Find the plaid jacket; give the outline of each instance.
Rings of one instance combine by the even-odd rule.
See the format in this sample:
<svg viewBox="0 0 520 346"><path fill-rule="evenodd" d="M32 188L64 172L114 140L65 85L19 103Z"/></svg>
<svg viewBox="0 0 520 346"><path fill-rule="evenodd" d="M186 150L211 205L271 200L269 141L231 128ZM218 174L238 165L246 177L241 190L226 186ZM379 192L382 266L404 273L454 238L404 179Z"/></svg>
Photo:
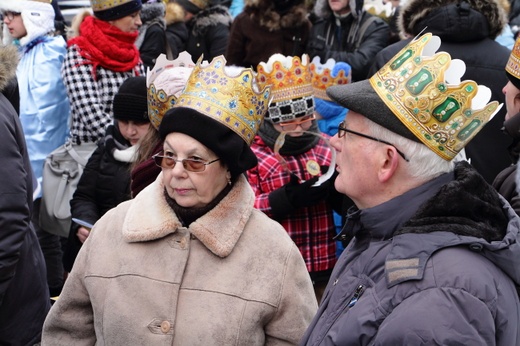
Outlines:
<svg viewBox="0 0 520 346"><path fill-rule="evenodd" d="M61 71L64 83L66 87L70 102L71 112L71 136L74 144L87 143L95 143L104 137L107 126L113 123L112 105L113 99L120 86L127 78L135 75L135 71L119 72L108 70L100 66L97 67L96 71L92 71L92 64L85 64L85 60L79 53L76 45L73 45L68 48L66 57ZM141 61L136 67L139 75L144 75L145 71Z"/></svg>
<svg viewBox="0 0 520 346"><path fill-rule="evenodd" d="M325 200L313 206L301 208L277 221L281 223L298 247L305 261L309 273L333 269L336 259L335 252L336 246L333 237L335 233L335 227L333 217L333 210ZM256 136L251 148L258 158L258 165L247 172L248 179L255 193L255 208L260 209L269 216L273 218L268 197L271 192L287 184L290 180L290 175L280 164L274 153L259 136ZM330 165L331 157L331 150L321 138L316 146L302 154L294 156L284 156L290 170L302 179L306 180L312 178L305 168L308 160L314 160L321 166Z"/></svg>

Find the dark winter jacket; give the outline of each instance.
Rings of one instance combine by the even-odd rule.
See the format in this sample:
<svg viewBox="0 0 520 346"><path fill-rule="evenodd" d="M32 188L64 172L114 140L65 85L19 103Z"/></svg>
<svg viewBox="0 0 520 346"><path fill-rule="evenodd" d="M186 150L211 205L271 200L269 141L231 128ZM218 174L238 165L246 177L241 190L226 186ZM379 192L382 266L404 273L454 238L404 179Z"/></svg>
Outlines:
<svg viewBox="0 0 520 346"><path fill-rule="evenodd" d="M71 216L87 222L93 224L109 210L124 201L130 199L130 167L135 149L121 135L113 124L107 130L107 135L104 140L99 143L97 148L89 159L71 201ZM65 270L70 272L78 252L82 245L76 233L80 225L72 223L67 244L65 248L63 260Z"/></svg>
<svg viewBox="0 0 520 346"><path fill-rule="evenodd" d="M503 103L505 99L502 89L508 81L504 70L510 54L509 50L495 41L496 36L501 32L507 20L505 13L495 0L490 1L478 0L463 0L459 6L456 0L410 0L401 7L401 15L398 23L402 34L412 38L427 27L427 31L439 36L442 42L438 51L448 52L452 58L464 60L466 67L466 71L462 77L463 80L475 80L478 84L487 86L492 92L491 100L496 100ZM465 148L466 155L472 164L490 184L498 173L511 163L507 151L509 140L507 136L502 133L501 128L504 121L506 110L504 106L498 114L485 126ZM410 40L405 40L391 45L378 54L370 71L370 76L378 70L400 50Z"/></svg>
<svg viewBox="0 0 520 346"><path fill-rule="evenodd" d="M215 57L225 53L228 42L230 25L233 20L227 8L223 6L217 5L205 9L199 12L186 23L189 31L189 36L186 45L186 51L191 54L193 62L196 62L202 54L204 59L209 62Z"/></svg>
<svg viewBox="0 0 520 346"><path fill-rule="evenodd" d="M286 13L282 15L275 11L273 1L267 0L251 0L247 4L242 13L235 18L231 28L229 41L225 56L228 64L252 68L256 70L259 63L268 61L269 57L276 53L288 56L302 56L305 52L305 48L308 41L311 28L311 24L307 17L307 11L302 0Z"/></svg>
<svg viewBox="0 0 520 346"><path fill-rule="evenodd" d="M302 345L489 345L509 346L520 344L520 302L515 286L520 284L520 219L505 200L466 162L459 162L453 173L447 173L378 206L362 210L351 210L344 232L354 237L336 264L318 312L303 339Z"/></svg>
<svg viewBox="0 0 520 346"><path fill-rule="evenodd" d="M40 341L42 325L50 307L49 293L47 284L45 263L36 234L30 221L33 207L33 176L23 132L17 113L11 104L1 92L0 95L0 137L2 142L0 153L0 217L0 345L34 345ZM15 75L18 53L16 47L0 47L0 90L2 91Z"/></svg>
<svg viewBox="0 0 520 346"><path fill-rule="evenodd" d="M520 197L517 191L517 163L520 156L520 113L507 120L504 124L504 132L510 136L513 140L508 149L513 164L501 171L497 176L493 182L493 186L511 205L517 214L520 215Z"/></svg>
<svg viewBox="0 0 520 346"><path fill-rule="evenodd" d="M307 47L307 52L311 58L319 56L323 64L327 59L332 58L336 61L348 62L352 69L352 81L359 81L367 78L368 71L376 54L389 44L390 29L388 24L381 19L362 10L363 1L355 0L350 0L351 12L348 16L337 20L329 5L327 0L317 0L314 9L314 15L317 19L313 23L311 34ZM356 5L358 10L352 10Z"/></svg>
<svg viewBox="0 0 520 346"><path fill-rule="evenodd" d="M179 53L185 49L185 44L188 36L188 32L183 20L183 13L179 5L175 3L168 4L165 11L164 3L147 3L143 5L141 12L141 19L143 23L139 30L139 35L135 45L139 48L141 58L146 68L153 69L157 57L161 54L167 54L167 48L169 45L174 60Z"/></svg>

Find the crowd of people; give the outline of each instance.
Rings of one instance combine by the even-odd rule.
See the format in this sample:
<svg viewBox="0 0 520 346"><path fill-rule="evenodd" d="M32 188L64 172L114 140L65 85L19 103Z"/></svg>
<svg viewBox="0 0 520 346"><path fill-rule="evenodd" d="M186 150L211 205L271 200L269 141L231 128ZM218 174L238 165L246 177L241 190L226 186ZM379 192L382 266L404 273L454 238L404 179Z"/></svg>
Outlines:
<svg viewBox="0 0 520 346"><path fill-rule="evenodd" d="M520 134L520 45L516 0L118 0L93 0L66 24L56 0L0 0L2 43L0 47L0 130L4 143L0 152L0 292L0 345L14 345L156 345L516 345L520 345L520 175L518 168ZM54 151L65 144L75 149L84 165L70 201L70 225L66 238L41 219L46 197L44 166Z"/></svg>

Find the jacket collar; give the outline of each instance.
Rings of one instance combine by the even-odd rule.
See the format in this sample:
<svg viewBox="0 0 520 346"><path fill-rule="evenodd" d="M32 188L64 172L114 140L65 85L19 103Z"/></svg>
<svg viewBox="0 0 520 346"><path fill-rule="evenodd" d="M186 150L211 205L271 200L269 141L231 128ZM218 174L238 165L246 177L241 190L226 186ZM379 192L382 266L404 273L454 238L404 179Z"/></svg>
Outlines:
<svg viewBox="0 0 520 346"><path fill-rule="evenodd" d="M214 254L223 258L230 254L238 241L253 210L254 198L254 193L242 174L229 193L217 206L195 221L189 226L188 231L199 240ZM129 208L123 224L123 238L128 242L141 242L159 239L176 232L182 225L163 196L164 186L162 181L163 177L162 171L155 181L136 196Z"/></svg>

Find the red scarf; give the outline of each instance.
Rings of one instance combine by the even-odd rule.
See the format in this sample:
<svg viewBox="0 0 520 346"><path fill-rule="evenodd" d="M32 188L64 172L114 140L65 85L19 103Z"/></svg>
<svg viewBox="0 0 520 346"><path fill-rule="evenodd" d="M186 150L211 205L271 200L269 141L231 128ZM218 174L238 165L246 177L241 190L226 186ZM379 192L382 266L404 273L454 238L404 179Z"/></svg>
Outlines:
<svg viewBox="0 0 520 346"><path fill-rule="evenodd" d="M92 73L95 79L97 66L118 72L124 72L136 69L136 75L140 75L136 67L140 60L140 56L139 51L134 44L138 35L137 31L132 33L124 32L107 22L98 19L92 16L87 16L80 26L80 35L69 40L68 45L76 44L79 48L79 53L87 61L83 64L93 64L93 69Z"/></svg>

